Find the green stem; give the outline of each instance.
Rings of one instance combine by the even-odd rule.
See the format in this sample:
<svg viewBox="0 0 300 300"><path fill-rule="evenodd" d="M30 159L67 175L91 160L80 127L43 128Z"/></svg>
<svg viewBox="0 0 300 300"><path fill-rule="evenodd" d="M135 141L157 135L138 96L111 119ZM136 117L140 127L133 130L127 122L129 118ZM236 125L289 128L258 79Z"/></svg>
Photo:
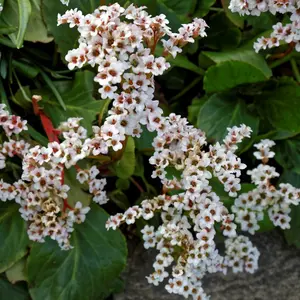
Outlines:
<svg viewBox="0 0 300 300"><path fill-rule="evenodd" d="M290 62L291 64L294 76L296 79L299 84L300 82L300 73L296 62L294 58L291 58Z"/></svg>
<svg viewBox="0 0 300 300"><path fill-rule="evenodd" d="M220 11L224 11L224 9L223 8L211 7L208 9L211 11L215 11L219 12Z"/></svg>
<svg viewBox="0 0 300 300"><path fill-rule="evenodd" d="M270 68L274 68L279 66L288 61L293 57L294 53L291 53L287 55L286 56L271 63L269 65Z"/></svg>
<svg viewBox="0 0 300 300"><path fill-rule="evenodd" d="M170 99L170 102L173 102L178 99L184 95L192 88L198 83L202 80L203 77L201 76L199 77L198 77L192 81L189 85L180 92L177 95Z"/></svg>

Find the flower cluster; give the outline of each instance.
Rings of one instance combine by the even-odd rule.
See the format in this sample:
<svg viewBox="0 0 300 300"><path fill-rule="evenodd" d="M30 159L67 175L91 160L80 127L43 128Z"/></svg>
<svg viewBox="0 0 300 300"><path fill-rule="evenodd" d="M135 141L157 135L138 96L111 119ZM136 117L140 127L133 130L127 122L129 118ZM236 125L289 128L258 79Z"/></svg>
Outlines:
<svg viewBox="0 0 300 300"><path fill-rule="evenodd" d="M260 37L254 44L254 48L257 53L262 49L277 47L283 42L289 44L293 47L295 47L296 51L300 52L300 1L294 0L264 0L260 1L252 0L231 0L229 8L233 12L237 12L243 15L252 15L259 16L263 12L269 11L273 14L279 13L283 14L287 13L290 14L290 19L291 23L284 25L280 22L279 22L273 26L273 31L269 37Z"/></svg>
<svg viewBox="0 0 300 300"><path fill-rule="evenodd" d="M0 104L0 125L4 130L6 135L9 137L13 134L19 134L21 131L29 129L26 127L27 121L21 119L19 116L11 115L9 113L6 109L6 107L4 104Z"/></svg>
<svg viewBox="0 0 300 300"><path fill-rule="evenodd" d="M93 201L102 204L108 201L104 189L107 180L96 178L100 171L94 166L88 170L81 170L76 165L78 161L86 157L95 150L91 140L87 138L87 130L79 125L81 118L70 118L60 126L58 130L52 128L51 120L48 124L48 135L51 142L45 147L31 144L19 139L15 140L10 136L18 134L27 129L26 122L17 116L9 114L4 105L0 105L0 124L8 138L0 147L0 169L5 168L7 157L19 156L22 160L22 173L20 179L12 184L0 181L0 197L1 201L13 200L21 206L20 211L22 218L29 222L28 231L29 239L42 243L47 235L56 240L62 249L67 249L71 247L69 239L75 222L80 224L85 220L85 216L90 208L83 208L81 203L77 202L74 207L70 206L67 193L70 187L64 183L65 169L75 165L78 169L77 179L82 183L87 183L89 191L94 196ZM34 109L39 114L39 108L36 101L41 101L41 96L33 96ZM58 136L62 138L63 142L59 141ZM107 152L105 145L103 152Z"/></svg>
<svg viewBox="0 0 300 300"><path fill-rule="evenodd" d="M174 58L181 51L181 47L187 43L194 42L194 38L200 36L204 37L206 24L202 19L194 19L193 23L184 25L179 29L179 33L172 33L167 25L169 22L164 15L152 17L145 11L145 7L136 8L133 4L126 9L122 8L118 3L110 6L101 6L92 13L84 16L81 11L76 9L67 11L64 15L58 15L58 24L68 23L70 27L77 26L80 35L78 48L69 51L66 57L70 69L82 67L87 64L97 68L98 72L94 80L100 85L99 92L103 99L113 99L112 107L102 127L101 132L107 145L117 151L121 149L126 135L139 137L142 131L141 125L146 125L149 131L155 131L160 125L161 110L158 106L158 101L153 100L154 90L154 76L160 75L171 66L163 56L155 57L155 49L160 40L164 48L164 55L172 54ZM169 38L166 40L161 40L164 36Z"/></svg>
<svg viewBox="0 0 300 300"><path fill-rule="evenodd" d="M274 158L275 153L269 149L276 144L272 141L268 140L263 140L259 143L254 145L258 150L254 154L256 158L262 161L255 169L247 171L256 187L247 193L243 193L236 199L232 209L236 216L235 221L240 224L242 230L254 234L260 227L258 223L264 219L264 213L267 212L268 216L275 226L285 229L290 228L290 219L289 214L291 210L290 205L299 205L300 201L300 190L287 183L279 183L279 189L277 189L272 185L271 180L279 176L274 167L267 165L269 158Z"/></svg>
<svg viewBox="0 0 300 300"><path fill-rule="evenodd" d="M107 228L115 228L123 223L132 224L136 219L141 218L149 221L157 211L161 214L162 224L157 229L147 226L142 230L145 248L154 247L159 251L154 266L155 271L148 278L149 282L157 285L167 277L171 276L166 287L169 292L179 294L186 297L191 296L195 299L208 299L201 286L201 279L206 274L220 271L225 273L228 267L233 267L236 272L245 266L246 271L252 272L257 268L258 252L246 238L237 236L234 218L221 201L219 196L213 191L210 181L215 177L224 185L224 189L232 196L236 196L240 188L239 177L245 166L235 154L237 147L244 137L249 137L251 131L249 127L242 125L238 127L229 128L223 144L218 143L211 145L205 152L206 140L205 135L202 131L187 124L187 120L173 114L165 118L161 117L162 126L157 130L158 134L153 143L155 151L149 162L157 167L152 177L159 177L166 188L178 190L178 194L170 196L166 194L142 201L141 206L133 206L123 213L110 217L107 223ZM221 256L218 251L214 240L216 233L216 226L220 226L223 235L229 237L226 247L226 256ZM248 246L247 251L236 251L236 248L242 249L245 242ZM172 273L170 275L166 269L172 265ZM180 175L176 176L174 170L179 171Z"/></svg>

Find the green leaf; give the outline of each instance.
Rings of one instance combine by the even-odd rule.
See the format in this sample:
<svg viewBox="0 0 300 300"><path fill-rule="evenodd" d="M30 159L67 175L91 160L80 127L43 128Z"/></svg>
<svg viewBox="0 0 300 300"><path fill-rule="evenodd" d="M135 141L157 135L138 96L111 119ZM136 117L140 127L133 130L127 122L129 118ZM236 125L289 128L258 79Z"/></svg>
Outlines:
<svg viewBox="0 0 300 300"><path fill-rule="evenodd" d="M0 27L0 34L9 34L17 31L17 27L11 26L3 26L5 27Z"/></svg>
<svg viewBox="0 0 300 300"><path fill-rule="evenodd" d="M189 70L200 75L204 75L204 70L190 61L189 60L186 56L179 54L175 59L173 58L168 58L168 60L172 66L175 66Z"/></svg>
<svg viewBox="0 0 300 300"><path fill-rule="evenodd" d="M34 42L50 43L54 38L50 36L49 37L47 28L42 17L41 6L41 4L42 0L31 0L32 6L32 10L27 27L25 34L24 40Z"/></svg>
<svg viewBox="0 0 300 300"><path fill-rule="evenodd" d="M20 86L20 87L14 96L12 96L12 101L14 102L21 107L26 110L28 110L32 109L32 102L30 101L31 97L31 91L29 86Z"/></svg>
<svg viewBox="0 0 300 300"><path fill-rule="evenodd" d="M151 132L147 130L146 126L142 126L143 133L142 131L140 138L135 138L135 143L136 149L145 154L147 154L152 155L153 151L153 147L152 145L153 141L157 134L155 133L157 132Z"/></svg>
<svg viewBox="0 0 300 300"><path fill-rule="evenodd" d="M271 124L278 130L279 129L289 131L293 133L300 133L300 110L298 109L300 100L300 88L296 82L290 79L282 78L271 88L263 92L255 98L255 104L259 111L262 116L266 117Z"/></svg>
<svg viewBox="0 0 300 300"><path fill-rule="evenodd" d="M29 0L6 0L4 4L4 8L1 14L1 27L3 23L9 26L16 27L18 28L17 32L9 34L9 36L12 41L18 49L22 47L25 34L30 15L31 15L31 4Z"/></svg>
<svg viewBox="0 0 300 300"><path fill-rule="evenodd" d="M46 146L48 145L48 140L45 136L41 134L37 131L31 126L28 124L27 123L28 130L29 131L27 131L32 138L36 141L40 143L41 145Z"/></svg>
<svg viewBox="0 0 300 300"><path fill-rule="evenodd" d="M19 205L6 202L0 202L0 239L1 243L0 252L0 273L8 269L12 266L26 254L29 242L26 230L27 228L26 222L22 219L18 210Z"/></svg>
<svg viewBox="0 0 300 300"><path fill-rule="evenodd" d="M61 95L60 94L59 92L52 81L45 72L40 69L39 70L45 82L48 86L50 90L51 90L53 94L56 98L58 102L65 111L66 109L66 107Z"/></svg>
<svg viewBox="0 0 300 300"><path fill-rule="evenodd" d="M220 197L220 201L229 209L234 203L234 198L230 197L226 191L225 192L224 187L220 181L216 177L212 177L209 182L212 187L213 191Z"/></svg>
<svg viewBox="0 0 300 300"><path fill-rule="evenodd" d="M176 169L175 167L171 166L167 166L165 169L166 173L166 177L167 179L171 179L172 180L175 176L175 178L180 179L182 174L182 171Z"/></svg>
<svg viewBox="0 0 300 300"><path fill-rule="evenodd" d="M29 78L34 78L38 75L39 71L37 68L27 63L22 61L12 60L12 65L16 70L24 75Z"/></svg>
<svg viewBox="0 0 300 300"><path fill-rule="evenodd" d="M6 271L6 275L8 280L13 284L14 284L19 281L27 281L27 276L25 267L26 262L26 258L23 257L22 259L15 263L12 267L7 270Z"/></svg>
<svg viewBox="0 0 300 300"><path fill-rule="evenodd" d="M74 248L68 251L63 251L58 247L56 242L49 240L42 244L35 243L31 250L27 266L30 291L33 300L64 300L68 299L77 300L82 300L101 299L101 296L114 288L114 283L125 265L126 261L127 250L125 240L119 230L106 230L105 225L108 215L103 209L96 205L92 205L86 220L83 224L76 225L72 235L71 242Z"/></svg>
<svg viewBox="0 0 300 300"><path fill-rule="evenodd" d="M127 179L118 178L116 182L116 185L117 189L122 190L128 190L130 186L130 181L131 180Z"/></svg>
<svg viewBox="0 0 300 300"><path fill-rule="evenodd" d="M300 233L300 217L299 219L300 213L300 206L291 206L292 209L290 214L291 220L290 224L291 228L289 229L284 230L284 235L286 240L289 245L294 245L298 248L300 248L300 236L299 231Z"/></svg>
<svg viewBox="0 0 300 300"><path fill-rule="evenodd" d="M260 227L258 231L259 232L267 232L272 230L276 227L275 226L271 220L270 219L267 211L264 212L264 216L263 220L259 221L258 224Z"/></svg>
<svg viewBox="0 0 300 300"><path fill-rule="evenodd" d="M122 158L114 164L114 169L118 177L123 179L127 179L133 175L135 168L135 145L134 140L133 138L129 136L126 144L125 149L122 155Z"/></svg>
<svg viewBox="0 0 300 300"><path fill-rule="evenodd" d="M203 17L208 14L209 10L210 10L211 6L213 6L216 1L217 0L198 0L197 2L196 9L194 15L196 17Z"/></svg>
<svg viewBox="0 0 300 300"><path fill-rule="evenodd" d="M205 52L203 53L217 64L209 68L206 73L204 79L204 89L208 92L218 92L226 90L242 84L260 82L269 79L272 75L272 71L267 65L263 58L251 50L245 50L241 51L237 50L238 51L224 52Z"/></svg>
<svg viewBox="0 0 300 300"><path fill-rule="evenodd" d="M209 22L209 27L207 30L207 37L202 41L204 45L212 49L231 50L237 48L241 41L241 36L242 38L241 32L238 28L231 23L224 12L215 13L211 18Z"/></svg>
<svg viewBox="0 0 300 300"><path fill-rule="evenodd" d="M230 21L238 27L241 28L243 28L244 24L244 17L239 15L238 13L232 13L230 9L229 8L230 0L221 0L222 4L224 10L226 15ZM259 19L258 17L257 19Z"/></svg>
<svg viewBox="0 0 300 300"><path fill-rule="evenodd" d="M202 107L199 113L198 118L197 127L205 131L209 139L213 139L215 141L220 141L226 136L228 127L237 126L241 124L245 124L253 129L252 136L254 138L258 131L259 119L248 111L247 107L244 101L240 99L238 99L232 95L222 94L213 94L209 99ZM239 149L242 149L252 143L251 139L245 138L241 145L239 143Z"/></svg>
<svg viewBox="0 0 300 300"><path fill-rule="evenodd" d="M0 299L7 300L5 299L14 300L30 300L30 297L27 291L23 286L19 285L14 285L9 282L5 279L4 278L0 278Z"/></svg>
<svg viewBox="0 0 300 300"><path fill-rule="evenodd" d="M297 137L293 139L288 139L280 141L277 142L274 150L276 154L275 157L276 160L284 169L289 170L293 169L293 171L299 174L300 174L300 138L298 137Z"/></svg>
<svg viewBox="0 0 300 300"><path fill-rule="evenodd" d="M90 1L82 0L72 0L67 7L59 1L42 1L42 5L41 10L48 29L51 32L58 47L58 50L62 55L63 58L69 50L73 49L76 45L79 34L76 28L69 28L68 24L57 26L57 17L58 13L63 14L69 9L77 8L83 12L83 14L92 13L100 4L99 0L88 0Z"/></svg>
<svg viewBox="0 0 300 300"><path fill-rule="evenodd" d="M134 173L133 175L136 176L143 178L144 178L144 165L143 156L139 153L137 153L136 156L135 168Z"/></svg>
<svg viewBox="0 0 300 300"><path fill-rule="evenodd" d="M205 96L199 99L200 98L197 98L193 99L191 105L188 106L188 121L195 126L196 126L199 113L200 110L207 100L208 99L207 96Z"/></svg>
<svg viewBox="0 0 300 300"><path fill-rule="evenodd" d="M173 58L172 56L168 56L167 59L170 64L174 67L174 66L178 67L183 68L196 73L200 75L204 75L204 70L190 61L185 55L180 54ZM163 52L163 48L161 45L157 45L155 52L156 55L161 56Z"/></svg>
<svg viewBox="0 0 300 300"><path fill-rule="evenodd" d="M84 207L85 206L89 206L91 201L91 194L87 193L82 189L82 185L77 181L76 176L77 172L76 172L75 168L70 168L72 169L65 170L65 175L64 179L66 184L71 188L68 192L68 203L73 207L75 206L78 201L82 203Z"/></svg>
<svg viewBox="0 0 300 300"><path fill-rule="evenodd" d="M193 13L196 4L196 0L184 0L186 1L178 0L135 0L134 2L140 6L146 6L149 13L153 15L165 14L170 23L169 24L172 30L176 30L180 27L182 23L188 21L187 15Z"/></svg>
<svg viewBox="0 0 300 300"><path fill-rule="evenodd" d="M117 206L123 210L127 210L130 206L130 204L128 200L128 198L125 193L120 190L115 190L109 193L108 194L109 199L114 202Z"/></svg>
<svg viewBox="0 0 300 300"><path fill-rule="evenodd" d="M293 206L292 204L291 208L291 212L290 214L291 220L290 224L291 228L289 229L284 230L284 235L286 240L289 245L294 245L299 248L300 248L300 234L299 236L300 228L300 206ZM300 188L300 174L298 174L290 170L285 170L282 175L281 174L280 181L281 183L285 183L287 182L298 188Z"/></svg>
<svg viewBox="0 0 300 300"><path fill-rule="evenodd" d="M91 123L95 120L96 116L106 104L107 100L97 100L93 97L94 83L93 81L94 75L91 71L80 71L76 72L74 81L62 81L54 82L57 89L65 103L66 111L63 110L61 106L57 101L53 94L46 90L35 90L33 94L39 94L43 95L43 99L40 103L44 108L45 112L51 119L56 127L62 122L71 117L79 117L83 118L81 121L82 126L88 129L88 132L91 133Z"/></svg>
<svg viewBox="0 0 300 300"><path fill-rule="evenodd" d="M298 174L294 172L291 170L284 170L284 171L280 177L280 182L283 183L289 183L298 188L300 188L300 174Z"/></svg>
<svg viewBox="0 0 300 300"><path fill-rule="evenodd" d="M168 8L173 10L177 15L186 15L190 13L192 13L193 9L195 8L196 0L188 0L184 1L180 0L160 0L157 2L162 3L168 7Z"/></svg>

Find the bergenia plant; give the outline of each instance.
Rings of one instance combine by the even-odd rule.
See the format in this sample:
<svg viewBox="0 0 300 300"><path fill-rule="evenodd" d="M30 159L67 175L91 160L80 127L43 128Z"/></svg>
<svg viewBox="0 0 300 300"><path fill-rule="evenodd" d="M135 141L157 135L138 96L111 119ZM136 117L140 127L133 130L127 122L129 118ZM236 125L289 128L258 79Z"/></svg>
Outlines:
<svg viewBox="0 0 300 300"><path fill-rule="evenodd" d="M260 230L260 222L267 216L274 225L284 230L290 228L292 207L300 204L300 190L289 183L273 183L279 174L269 162L275 155L271 148L276 145L274 141L264 138L254 143L254 157L262 163L250 171L240 156L239 145L247 139L251 138L252 128L243 123L231 124L221 142L207 139L205 132L190 124L186 118L180 115L165 112L156 97L155 77L170 71L176 55L182 53L185 46L199 38L205 38L208 26L204 20L196 17L191 23L183 24L176 32L172 32L167 17L163 14L152 17L144 6L114 4L103 5L87 15L75 7L58 16L58 25L70 27L79 34L75 49L70 49L65 57L69 70L88 68L95 71L94 81L97 86L99 96L108 106L107 116L99 116L98 125L93 125L91 130L81 125L84 118L78 117L67 118L57 128L43 107L43 93L36 94L31 97L32 109L48 138L48 145L42 145L27 136L27 121L13 114L5 104L0 104L0 123L6 136L0 146L0 168L5 170L7 160L16 156L22 160L21 178L13 182L0 181L0 200L17 202L21 216L26 222L29 240L42 244L52 238L63 251L70 251L77 246L70 241L77 224L81 227L93 208L88 202L69 201L72 188L65 173L71 170L75 172L77 183L86 188L95 203L103 206L109 202L107 171L103 166L119 160L132 138L139 139L145 131L154 133L152 154L148 160L152 171L151 177L159 182L162 191L148 197L107 218L106 229L110 231L130 226L143 219L140 232L146 249L153 248L157 250L152 273L147 276L148 282L154 285L164 284L168 292L199 300L209 299L202 286L202 278L209 273L246 272L253 273L257 270L260 253L248 236ZM292 23L274 25L270 38L261 37L254 45L256 51L277 46L284 42L299 51L300 47L299 22L300 1L264 1L232 0L228 8L243 15L259 15L264 12L287 13ZM253 185L250 190L242 191L241 175L248 175ZM231 205L225 204L215 187L216 183L232 200ZM150 222L154 217L160 219L156 225ZM69 5L69 1L61 0L63 4Z"/></svg>

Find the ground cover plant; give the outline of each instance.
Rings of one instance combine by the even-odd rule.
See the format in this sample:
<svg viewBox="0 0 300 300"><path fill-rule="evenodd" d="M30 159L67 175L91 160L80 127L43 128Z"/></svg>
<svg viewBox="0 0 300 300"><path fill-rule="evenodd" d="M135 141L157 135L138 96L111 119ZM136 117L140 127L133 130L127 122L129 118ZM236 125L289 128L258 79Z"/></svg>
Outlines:
<svg viewBox="0 0 300 300"><path fill-rule="evenodd" d="M202 285L202 279L207 273L248 272L254 275L259 266L259 252L250 239L257 232L280 230L289 245L300 247L299 225L300 178L299 155L300 113L299 33L300 3L290 0L244 0L220 1L196 0L118 1L0 0L0 45L1 49L0 74L0 169L0 299L105 299L123 290L122 272L126 266L127 252L126 243L133 239L142 241L146 250L154 247L157 251L152 273L145 280L154 285L164 285L169 293L200 300L209 298Z"/></svg>

